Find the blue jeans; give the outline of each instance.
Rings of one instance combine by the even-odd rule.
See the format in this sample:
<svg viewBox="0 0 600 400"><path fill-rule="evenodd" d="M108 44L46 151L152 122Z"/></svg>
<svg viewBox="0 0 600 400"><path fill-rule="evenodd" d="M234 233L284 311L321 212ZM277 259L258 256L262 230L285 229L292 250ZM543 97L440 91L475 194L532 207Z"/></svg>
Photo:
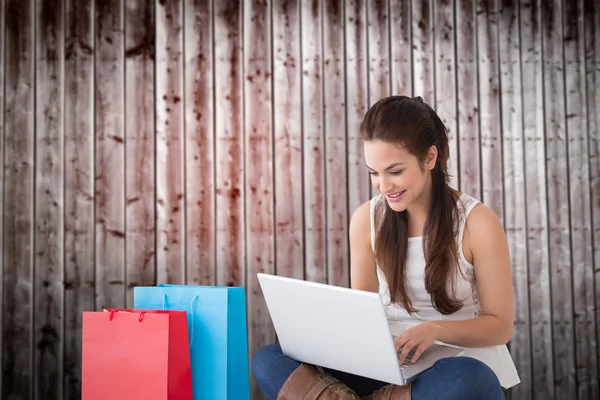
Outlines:
<svg viewBox="0 0 600 400"><path fill-rule="evenodd" d="M496 374L485 364L473 358L467 357L453 357L438 360L430 369L424 372L412 383L412 400L447 399L473 400L478 399L494 400L504 399L504 393ZM262 391L272 400L276 400L278 394L288 377L299 367L301 363L283 354L279 344L271 344L258 351L252 361L252 371ZM324 368L325 371L352 389L361 397L369 395L378 389L386 385L386 383L363 377Z"/></svg>

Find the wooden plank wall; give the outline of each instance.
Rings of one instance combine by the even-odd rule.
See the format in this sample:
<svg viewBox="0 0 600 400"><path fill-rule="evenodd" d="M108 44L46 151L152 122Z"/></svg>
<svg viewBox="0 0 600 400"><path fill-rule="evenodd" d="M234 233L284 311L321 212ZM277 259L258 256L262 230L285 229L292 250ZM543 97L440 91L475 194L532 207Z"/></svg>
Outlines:
<svg viewBox="0 0 600 400"><path fill-rule="evenodd" d="M374 193L364 167L358 126L369 105L389 94L419 95L436 108L450 131L452 183L461 190L483 200L502 218L510 243L515 295L515 334L509 346L523 382L509 392L513 399L600 399L599 369L600 271L600 9L596 0L251 0L0 0L0 176L2 221L0 231L1 399L79 399L81 380L81 311L133 305L133 286L165 282L210 285L241 285L247 288L250 354L276 339L255 274L261 271L345 286L349 285L348 223L354 210ZM253 400L263 398L252 381Z"/></svg>

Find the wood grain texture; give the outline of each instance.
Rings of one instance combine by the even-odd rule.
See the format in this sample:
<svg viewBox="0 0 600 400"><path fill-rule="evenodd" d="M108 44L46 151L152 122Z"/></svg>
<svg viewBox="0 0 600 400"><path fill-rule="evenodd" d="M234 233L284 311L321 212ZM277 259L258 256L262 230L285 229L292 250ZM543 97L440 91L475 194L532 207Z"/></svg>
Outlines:
<svg viewBox="0 0 600 400"><path fill-rule="evenodd" d="M368 88L369 108L381 99L390 95L390 45L389 41L390 27L389 8L388 1L384 0L375 0L371 1L367 1L367 13L368 23L367 27L368 53ZM380 194L372 185L370 188L370 198Z"/></svg>
<svg viewBox="0 0 600 400"><path fill-rule="evenodd" d="M368 47L368 71L369 105L372 105L381 99L390 95L390 61L389 57L390 53L389 32L390 28L389 9L388 1L384 0L367 1L368 31L367 29Z"/></svg>
<svg viewBox="0 0 600 400"><path fill-rule="evenodd" d="M216 246L217 250L216 258L218 267L217 285L243 286L245 279L245 227L244 204L245 199L244 184L244 160L243 103L244 96L242 83L243 71L241 47L243 38L242 23L243 3L238 0L214 2L215 12L215 86L216 170Z"/></svg>
<svg viewBox="0 0 600 400"><path fill-rule="evenodd" d="M325 190L325 171L324 115L323 66L322 61L324 56L322 42L322 3L318 0L301 2L302 102L303 118L303 151L304 211L305 217L304 242L306 247L305 264L305 278L310 281L314 281L323 283L327 282L327 274ZM277 253L282 251L279 239L280 222L278 222L277 241ZM301 241L297 246L303 246Z"/></svg>
<svg viewBox="0 0 600 400"><path fill-rule="evenodd" d="M37 1L35 18L36 30L36 100L35 183L35 218L34 297L34 399L63 400L63 311L64 229L63 225L64 217L64 165L63 151L64 147L63 123L64 119L64 82L63 67L64 61L63 0Z"/></svg>
<svg viewBox="0 0 600 400"><path fill-rule="evenodd" d="M542 63L542 54L540 8L539 0L520 2L521 61L522 85L521 89L524 137L527 241L528 255L527 259L530 309L531 365L532 369L531 386L534 399L554 399L554 380L550 283L549 266L548 219L546 169L544 106ZM527 392L522 389L514 389L526 396Z"/></svg>
<svg viewBox="0 0 600 400"><path fill-rule="evenodd" d="M432 107L436 106L435 105L434 76L435 64L432 12L432 0L412 0L412 20L411 24L412 30L412 54L413 76L413 95L422 97L424 101Z"/></svg>
<svg viewBox="0 0 600 400"><path fill-rule="evenodd" d="M81 312L95 309L95 270L94 249L95 243L94 202L94 69L93 4L91 0L65 0L66 19L65 34L66 38L65 61L65 220L65 286L64 391L65 399L81 399Z"/></svg>
<svg viewBox="0 0 600 400"><path fill-rule="evenodd" d="M414 94L413 80L415 79L413 75L413 49L412 24L411 1L389 1L389 22L390 38L389 42L390 60L389 76L390 82L390 95L417 96L421 94ZM374 195L379 194L373 187L370 192ZM370 106L374 103L371 101ZM368 178L369 176L365 169Z"/></svg>
<svg viewBox="0 0 600 400"><path fill-rule="evenodd" d="M246 282L249 329L249 352L251 357L264 346L275 342L275 333L271 320L256 274L261 273L274 273L274 237L273 170L272 166L273 150L272 120L273 116L272 72L270 0L253 0L244 4L244 96L252 101L244 101L245 162L246 224ZM251 394L253 398L260 396L262 392L253 378L251 384Z"/></svg>
<svg viewBox="0 0 600 400"><path fill-rule="evenodd" d="M596 336L595 303L590 195L589 176L587 110L586 98L588 89L585 80L583 0L563 2L563 34L565 70L566 134L570 213L569 217L570 223L573 290L576 295L573 298L574 318L577 398L581 400L599 398L598 387L598 360Z"/></svg>
<svg viewBox="0 0 600 400"><path fill-rule="evenodd" d="M410 1L389 1L389 7L390 13L389 17L390 25L390 68L391 94L400 95L413 96L412 73L412 31L411 26L412 18Z"/></svg>
<svg viewBox="0 0 600 400"><path fill-rule="evenodd" d="M156 281L155 200L155 127L154 120L155 100L154 96L155 24L155 13L154 2L139 0L125 0L125 31L125 165L126 265L126 307L132 307L134 303L133 294L133 287L151 285Z"/></svg>
<svg viewBox="0 0 600 400"><path fill-rule="evenodd" d="M480 123L480 147L481 155L482 199L503 221L504 217L503 186L498 184L503 178L501 129L500 106L498 52L498 30L497 11L499 7L497 0L479 0L477 6L478 67L479 75Z"/></svg>
<svg viewBox="0 0 600 400"><path fill-rule="evenodd" d="M346 102L345 97L344 42L344 22L343 13L344 5L342 0L333 0L323 3L323 71L324 101L326 105L324 112L325 144L325 185L327 234L326 238L328 283L339 286L347 287L350 283L348 233L348 214L347 189L346 126L345 116Z"/></svg>
<svg viewBox="0 0 600 400"><path fill-rule="evenodd" d="M367 1L361 0L347 0L345 8L345 45L346 61L345 65L346 73L346 110L347 130L348 210L350 218L357 208L365 202L370 199L370 193L371 185L364 158L363 144L360 138L360 124L370 104L368 80L370 75L368 70L367 37L367 11L366 7Z"/></svg>
<svg viewBox="0 0 600 400"><path fill-rule="evenodd" d="M456 38L454 22L454 5L452 0L443 0L434 2L433 13L434 39L434 51L435 57L434 64L435 110L448 130L449 148L449 157L448 172L450 176L449 185L454 188L459 188L459 172L457 122L457 97L455 48L456 44Z"/></svg>
<svg viewBox="0 0 600 400"><path fill-rule="evenodd" d="M5 102L5 93L4 89L5 83L4 76L5 78L5 27L6 19L5 0L0 0L0 188L4 189L4 152L5 144L4 140L5 134L4 118ZM4 239L4 196L0 196L0 210L2 213L0 220L0 255L0 275L4 277ZM4 293L4 287L0 283L0 320L3 321L4 309L3 311ZM2 359L3 351L3 338L0 334L0 359ZM0 395L4 393L3 388L3 379L0 374Z"/></svg>
<svg viewBox="0 0 600 400"><path fill-rule="evenodd" d="M458 162L460 190L478 199L482 199L481 176L481 156L479 122L478 77L478 62L476 4L475 0L456 0L456 62L458 97L458 148L459 158Z"/></svg>
<svg viewBox="0 0 600 400"><path fill-rule="evenodd" d="M577 397L576 381L573 309L571 242L569 217L570 213L569 196L569 178L566 128L563 50L562 1L556 0L542 6L542 27L545 122L546 160L546 172L548 192L549 244L550 270L552 301L552 328L554 355L554 373L555 395L557 399Z"/></svg>
<svg viewBox="0 0 600 400"><path fill-rule="evenodd" d="M2 329L3 345L3 392L1 397L8 400L33 399L33 368L32 364L34 348L32 341L33 284L34 236L34 193L35 184L34 171L35 127L34 112L34 45L35 31L34 18L35 4L33 0L6 0L5 52L6 56L5 79L4 194L3 227L4 233L3 265L11 267L3 269L3 325Z"/></svg>
<svg viewBox="0 0 600 400"><path fill-rule="evenodd" d="M95 12L95 34L96 40L95 77L97 84L95 92L95 172L96 274L96 305L98 309L124 307L125 254L124 177L125 156L124 139L124 68L123 5L122 0L108 0L98 3Z"/></svg>
<svg viewBox="0 0 600 400"><path fill-rule="evenodd" d="M526 198L524 154L524 138L521 81L521 60L517 1L504 0L498 14L499 76L501 91L503 166L504 201L507 205L504 216L504 225L510 251L514 299L514 331L510 347L521 380L520 384L511 389L512 399L531 399L533 395L531 386L532 376L531 362L530 311L528 278Z"/></svg>
<svg viewBox="0 0 600 400"><path fill-rule="evenodd" d="M156 84L155 88L156 136L156 181L157 283L185 283L185 268L185 176L184 165L185 143L185 130L183 118L184 97L183 76L183 0L158 0L156 7Z"/></svg>
<svg viewBox="0 0 600 400"><path fill-rule="evenodd" d="M600 201L600 90L597 90L600 86L600 10L593 0L585 0L583 5L584 15L584 28L586 85L588 89L587 96L587 122L588 130L589 174L592 232L593 260L596 306L595 310L596 324L596 345L600 345L600 331L598 327L600 320Z"/></svg>
<svg viewBox="0 0 600 400"><path fill-rule="evenodd" d="M274 183L274 213L276 251L275 256L275 267L278 275L303 279L305 271L304 267L305 259L307 271L318 266L318 246L323 244L319 237L310 233L314 227L324 220L318 209L308 208L304 210L302 205L316 201L316 194L311 190L313 184L317 185L319 181L313 182L309 179L304 180L303 171L309 170L315 161L311 158L313 149L303 143L303 105L302 93L303 89L301 71L302 66L301 51L302 41L300 21L300 2L276 0L272 2L273 95L273 156L272 163ZM307 120L305 127L316 122ZM308 231L304 238L305 226ZM303 170L303 157L305 165Z"/></svg>
<svg viewBox="0 0 600 400"><path fill-rule="evenodd" d="M215 236L215 198L214 111L213 98L214 94L213 45L213 11L212 0L186 0L184 4L184 29L185 107L185 128L186 202L186 255L187 283L197 285L214 285L216 281Z"/></svg>

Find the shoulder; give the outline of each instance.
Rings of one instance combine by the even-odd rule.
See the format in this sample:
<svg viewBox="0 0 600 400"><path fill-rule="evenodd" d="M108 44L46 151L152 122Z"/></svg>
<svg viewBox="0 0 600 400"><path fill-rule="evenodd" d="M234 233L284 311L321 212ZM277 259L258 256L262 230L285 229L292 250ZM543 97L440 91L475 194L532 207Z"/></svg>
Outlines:
<svg viewBox="0 0 600 400"><path fill-rule="evenodd" d="M355 210L351 218L350 223L349 231L351 239L360 236L370 243L375 233L374 230L374 210L381 197L382 196L377 196L365 202Z"/></svg>
<svg viewBox="0 0 600 400"><path fill-rule="evenodd" d="M472 210L468 215L465 223L466 227L470 232L482 234L497 229L503 230L502 224L497 214L483 203L478 202L472 206Z"/></svg>
<svg viewBox="0 0 600 400"><path fill-rule="evenodd" d="M492 248L498 249L505 247L506 237L502 223L497 214L483 203L478 202L473 207L471 211L468 215L465 224L465 239L466 243L472 252L482 251L486 251Z"/></svg>
<svg viewBox="0 0 600 400"><path fill-rule="evenodd" d="M370 199L357 208L354 212L351 218L350 225L350 230L358 230L362 231L366 229L367 233L370 226L371 216L371 204L374 199Z"/></svg>

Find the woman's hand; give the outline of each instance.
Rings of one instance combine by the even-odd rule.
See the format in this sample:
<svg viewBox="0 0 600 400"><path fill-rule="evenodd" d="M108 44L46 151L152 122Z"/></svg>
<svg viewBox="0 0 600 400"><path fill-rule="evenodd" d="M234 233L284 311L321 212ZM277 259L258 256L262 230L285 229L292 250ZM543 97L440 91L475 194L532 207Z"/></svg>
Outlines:
<svg viewBox="0 0 600 400"><path fill-rule="evenodd" d="M428 321L420 324L405 331L394 340L395 349L397 353L401 350L399 357L400 364L403 364L409 354L414 351L410 362L415 363L426 349L427 350L437 339L441 326L432 321Z"/></svg>

